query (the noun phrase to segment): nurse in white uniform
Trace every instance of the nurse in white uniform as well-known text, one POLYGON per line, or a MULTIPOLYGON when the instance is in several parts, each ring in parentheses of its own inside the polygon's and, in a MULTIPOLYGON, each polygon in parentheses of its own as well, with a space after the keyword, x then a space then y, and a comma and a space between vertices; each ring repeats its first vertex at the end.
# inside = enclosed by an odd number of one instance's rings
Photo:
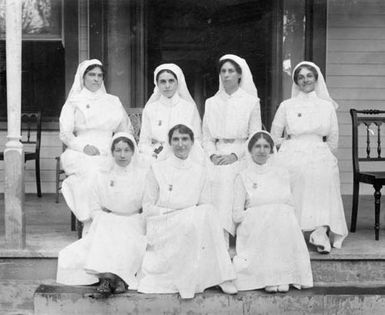
POLYGON ((106 295, 124 292, 126 288, 133 290, 137 290, 137 274, 140 269, 146 246, 145 233, 145 226, 141 211, 145 179, 147 169, 138 157, 138 150, 132 135, 125 133, 118 133, 114 136, 111 148, 114 161, 112 168, 108 173, 99 173, 92 187, 92 207, 91 215, 93 219, 89 232, 81 239, 63 249, 59 254, 57 278, 57 282, 69 285, 85 285, 100 282, 98 291, 106 295))
POLYGON ((297 218, 303 231, 311 231, 310 242, 316 246, 318 251, 322 253, 329 253, 332 246, 339 249, 348 233, 340 190, 340 183, 338 161, 334 154, 338 146, 338 124, 336 112, 337 105, 330 97, 322 74, 319 68, 312 62, 302 62, 294 68, 293 75, 292 98, 281 103, 275 115, 272 125, 271 134, 280 147, 277 157, 278 163, 288 169, 291 176, 293 193, 297 218))
POLYGON ((203 292, 206 288, 219 285, 225 293, 233 294, 237 292, 232 282, 235 278, 234 270, 224 242, 222 228, 217 218, 216 211, 211 204, 209 186, 206 169, 201 163, 194 160, 189 154, 194 144, 194 135, 191 129, 184 125, 178 125, 169 130, 169 144, 171 148, 165 151, 164 159, 153 163, 150 171, 147 177, 143 207, 144 213, 147 218, 147 237, 148 245, 142 267, 142 277, 137 291, 145 293, 179 293, 182 298, 193 298, 196 293, 203 292))
POLYGON ((235 227, 232 220, 233 189, 235 176, 244 166, 244 144, 248 137, 256 131, 261 130, 261 122, 260 105, 257 90, 254 84, 251 72, 245 60, 235 55, 225 55, 219 59, 219 90, 214 96, 206 100, 205 111, 203 122, 203 146, 207 157, 212 161, 209 162, 212 181, 212 193, 213 203, 219 213, 219 219, 224 230, 227 243, 229 234, 235 235, 235 227))
POLYGON ((90 219, 90 186, 93 182, 93 177, 96 171, 107 171, 111 167, 110 150, 111 139, 114 132, 123 131, 133 133, 131 123, 118 97, 106 93, 103 81, 104 73, 102 63, 97 59, 83 61, 78 67, 72 87, 66 102, 61 110, 60 119, 60 138, 67 148, 61 156, 62 166, 67 176, 62 185, 62 192, 69 207, 80 221, 85 222, 84 233, 88 230, 90 219))
MULTIPOLYGON (((168 131, 174 126, 178 124, 184 124, 190 126, 194 132, 196 149, 200 149, 201 137, 201 119, 195 103, 188 90, 183 72, 179 66, 170 63, 168 64, 163 64, 157 67, 154 72, 154 92, 146 104, 143 111, 139 145, 139 150, 152 162, 161 155, 163 149, 167 144, 168 131)), ((201 154, 203 159, 203 150, 201 154)))
POLYGON ((264 289, 269 292, 288 292, 290 284, 299 289, 313 286, 312 274, 308 250, 299 225, 296 218, 290 186, 289 172, 285 168, 274 166, 274 143, 270 135, 264 131, 258 131, 248 141, 248 149, 250 158, 248 167, 240 172, 235 181, 233 219, 238 225, 237 229, 236 254, 233 260, 237 275, 236 284, 238 290, 245 290, 264 289))

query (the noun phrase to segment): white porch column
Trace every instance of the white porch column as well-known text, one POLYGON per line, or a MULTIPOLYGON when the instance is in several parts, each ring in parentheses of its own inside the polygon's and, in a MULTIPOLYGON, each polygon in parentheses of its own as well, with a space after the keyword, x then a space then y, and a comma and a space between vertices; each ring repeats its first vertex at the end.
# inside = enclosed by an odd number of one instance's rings
POLYGON ((23 146, 20 140, 21 136, 20 132, 21 128, 21 55, 22 33, 22 0, 6 0, 6 63, 7 85, 7 115, 8 141, 5 148, 4 157, 5 178, 4 182, 5 204, 5 234, 7 247, 12 248, 24 248, 26 236, 25 232, 24 203, 24 155, 23 146))

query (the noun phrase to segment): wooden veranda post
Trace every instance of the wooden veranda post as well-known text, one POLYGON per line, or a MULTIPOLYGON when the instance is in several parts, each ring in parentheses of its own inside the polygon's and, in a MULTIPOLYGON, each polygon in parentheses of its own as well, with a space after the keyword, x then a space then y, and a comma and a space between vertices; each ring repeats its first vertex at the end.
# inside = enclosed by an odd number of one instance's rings
POLYGON ((7 247, 17 249, 24 248, 26 239, 24 211, 24 155, 23 146, 20 141, 21 137, 21 60, 22 38, 22 1, 18 0, 6 0, 6 64, 7 86, 7 129, 8 127, 7 141, 4 153, 4 159, 5 177, 4 181, 5 207, 5 235, 7 247))

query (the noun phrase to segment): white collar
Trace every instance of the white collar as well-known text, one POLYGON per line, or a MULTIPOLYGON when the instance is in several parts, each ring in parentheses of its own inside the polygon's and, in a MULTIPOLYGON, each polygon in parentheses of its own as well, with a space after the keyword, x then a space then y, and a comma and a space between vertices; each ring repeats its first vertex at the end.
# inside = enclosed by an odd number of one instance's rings
POLYGON ((131 161, 127 166, 123 167, 118 165, 114 160, 113 165, 113 166, 111 170, 111 174, 119 176, 126 174, 132 170, 132 159, 131 161))
POLYGON ((301 91, 299 92, 298 97, 304 99, 309 99, 316 98, 318 97, 315 91, 313 90, 312 92, 306 93, 305 93, 301 91))
POLYGON ((235 92, 230 95, 231 94, 227 94, 225 90, 223 88, 220 92, 221 97, 226 100, 238 97, 244 94, 244 91, 239 87, 235 92))
POLYGON ((251 157, 250 158, 251 160, 249 164, 249 172, 248 172, 251 176, 254 172, 254 174, 261 174, 266 173, 271 170, 271 167, 273 163, 274 155, 270 155, 265 164, 258 164, 253 161, 251 157))
POLYGON ((88 99, 95 99, 101 96, 106 93, 101 90, 103 89, 99 89, 95 92, 88 90, 85 86, 81 91, 79 95, 88 99))
POLYGON ((170 98, 168 98, 162 95, 161 95, 159 100, 163 105, 168 106, 174 106, 179 103, 180 99, 178 92, 177 92, 170 98))
POLYGON ((191 168, 192 164, 191 158, 189 157, 188 157, 184 160, 177 157, 172 153, 169 158, 169 160, 172 166, 179 169, 186 169, 191 168))

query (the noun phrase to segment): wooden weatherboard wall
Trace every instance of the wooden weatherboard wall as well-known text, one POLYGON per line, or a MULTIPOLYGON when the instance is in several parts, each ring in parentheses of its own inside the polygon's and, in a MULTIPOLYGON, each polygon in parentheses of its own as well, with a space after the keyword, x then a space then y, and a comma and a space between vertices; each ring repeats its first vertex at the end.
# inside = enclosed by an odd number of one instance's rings
MULTIPOLYGON (((342 194, 352 194, 352 182, 351 135, 351 120, 349 112, 349 108, 364 109, 385 109, 385 1, 381 0, 328 0, 327 39, 326 79, 330 94, 339 104, 338 114, 340 134, 339 148, 337 154, 339 162, 342 194)), ((368 185, 362 184, 360 188, 362 194, 373 194, 373 189, 368 185)))

